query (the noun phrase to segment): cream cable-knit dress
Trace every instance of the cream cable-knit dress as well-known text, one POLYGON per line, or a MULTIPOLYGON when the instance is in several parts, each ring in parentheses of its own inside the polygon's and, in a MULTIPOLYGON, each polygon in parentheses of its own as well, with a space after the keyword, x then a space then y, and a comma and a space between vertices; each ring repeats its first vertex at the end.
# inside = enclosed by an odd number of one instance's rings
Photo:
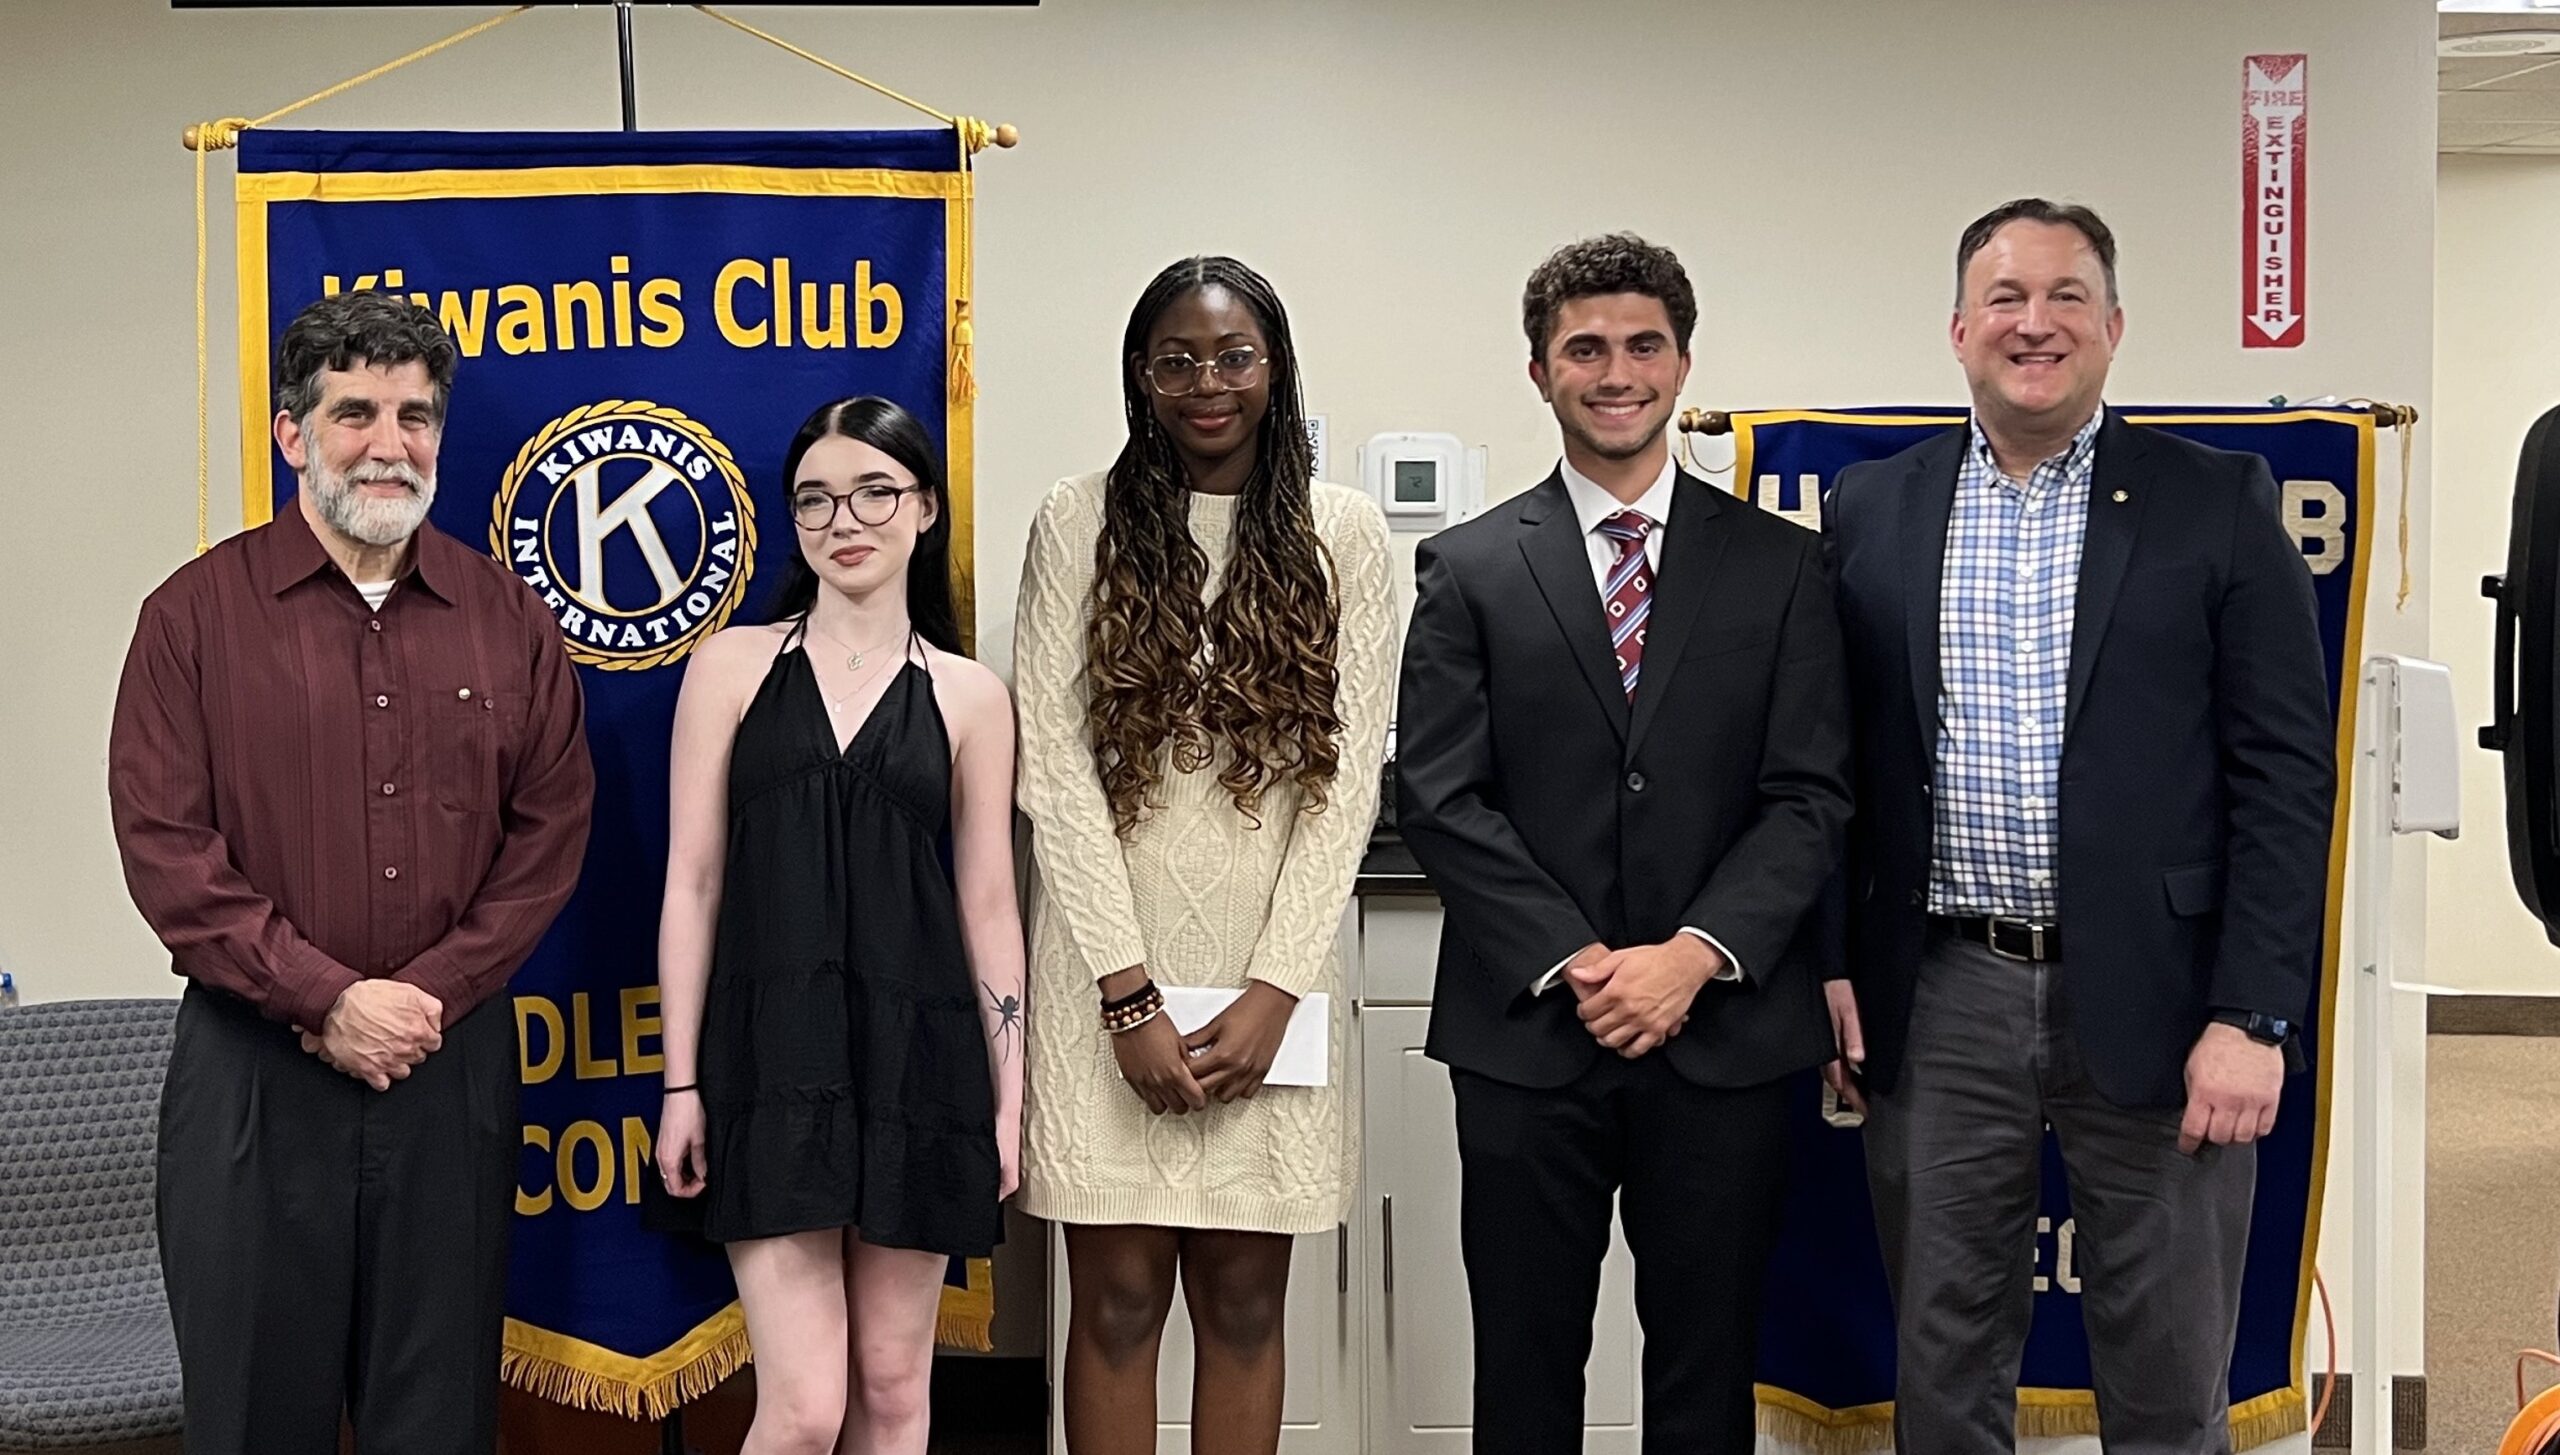
MULTIPOLYGON (((1311 499, 1316 530, 1331 555, 1339 612, 1337 708, 1345 726, 1338 774, 1322 813, 1305 815, 1293 784, 1265 792, 1262 829, 1253 829, 1217 781, 1220 764, 1169 777, 1158 789, 1166 807, 1142 819, 1126 840, 1116 837, 1086 728, 1085 633, 1106 484, 1101 473, 1064 479, 1047 494, 1032 527, 1016 625, 1015 684, 1021 719, 1019 802, 1034 824, 1026 1125, 1020 1204, 1029 1214, 1072 1223, 1128 1223, 1305 1234, 1329 1230, 1346 1215, 1359 1141, 1345 989, 1336 936, 1375 817, 1394 668, 1395 624, 1386 527, 1377 505, 1355 490, 1317 483, 1311 499), (1266 1087, 1255 1096, 1183 1116, 1151 1114, 1122 1078, 1098 1014, 1097 979, 1141 962, 1159 986, 1240 988, 1254 977, 1296 994, 1330 991, 1332 1076, 1324 1088, 1266 1087)), ((1188 519, 1214 592, 1228 564, 1236 498, 1192 494, 1188 519)))

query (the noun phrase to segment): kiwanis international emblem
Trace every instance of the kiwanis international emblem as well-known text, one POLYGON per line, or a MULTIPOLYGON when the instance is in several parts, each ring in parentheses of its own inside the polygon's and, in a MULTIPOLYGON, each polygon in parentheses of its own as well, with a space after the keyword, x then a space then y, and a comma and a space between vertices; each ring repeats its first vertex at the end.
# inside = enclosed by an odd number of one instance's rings
POLYGON ((550 422, 525 443, 504 475, 492 509, 490 549, 529 583, 559 619, 568 653, 575 662, 613 670, 643 670, 675 662, 724 624, 744 599, 757 539, 748 485, 729 450, 704 427, 675 409, 644 401, 607 400, 582 407, 550 422))

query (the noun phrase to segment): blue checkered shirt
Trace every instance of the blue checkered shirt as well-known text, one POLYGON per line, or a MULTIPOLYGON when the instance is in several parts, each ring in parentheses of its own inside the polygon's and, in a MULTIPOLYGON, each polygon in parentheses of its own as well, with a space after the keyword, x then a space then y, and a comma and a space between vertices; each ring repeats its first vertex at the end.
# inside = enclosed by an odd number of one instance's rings
POLYGON ((1960 465, 1945 544, 1939 639, 1941 681, 1929 909, 1938 914, 2011 916, 2049 922, 2055 919, 2059 777, 2076 591, 2101 412, 2076 434, 2064 452, 2036 466, 2023 486, 2004 477, 1977 422, 1960 465))

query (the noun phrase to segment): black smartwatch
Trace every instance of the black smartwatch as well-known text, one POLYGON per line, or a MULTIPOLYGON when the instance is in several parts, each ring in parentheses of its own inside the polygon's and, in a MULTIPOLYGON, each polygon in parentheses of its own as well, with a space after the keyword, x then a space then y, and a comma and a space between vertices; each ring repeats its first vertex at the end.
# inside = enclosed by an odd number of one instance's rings
POLYGON ((2296 1028, 2291 1021, 2261 1013, 2236 1010, 2217 1010, 2210 1015, 2211 1021, 2240 1029, 2254 1041, 2271 1046, 2285 1046, 2293 1037, 2296 1028))

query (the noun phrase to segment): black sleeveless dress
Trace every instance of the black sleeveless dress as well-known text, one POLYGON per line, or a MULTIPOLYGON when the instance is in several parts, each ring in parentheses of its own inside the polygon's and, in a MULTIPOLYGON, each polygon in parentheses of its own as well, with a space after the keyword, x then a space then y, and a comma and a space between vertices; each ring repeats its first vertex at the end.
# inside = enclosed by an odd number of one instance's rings
POLYGON ((702 1026, 698 1077, 706 1118, 707 1185, 701 1197, 702 1234, 723 1242, 850 1226, 871 1244, 965 1256, 985 1255, 1000 1240, 999 1162, 980 994, 966 958, 948 856, 952 751, 928 670, 910 657, 842 752, 803 646, 804 622, 778 653, 736 732, 728 780, 729 832, 723 896, 702 1026))

